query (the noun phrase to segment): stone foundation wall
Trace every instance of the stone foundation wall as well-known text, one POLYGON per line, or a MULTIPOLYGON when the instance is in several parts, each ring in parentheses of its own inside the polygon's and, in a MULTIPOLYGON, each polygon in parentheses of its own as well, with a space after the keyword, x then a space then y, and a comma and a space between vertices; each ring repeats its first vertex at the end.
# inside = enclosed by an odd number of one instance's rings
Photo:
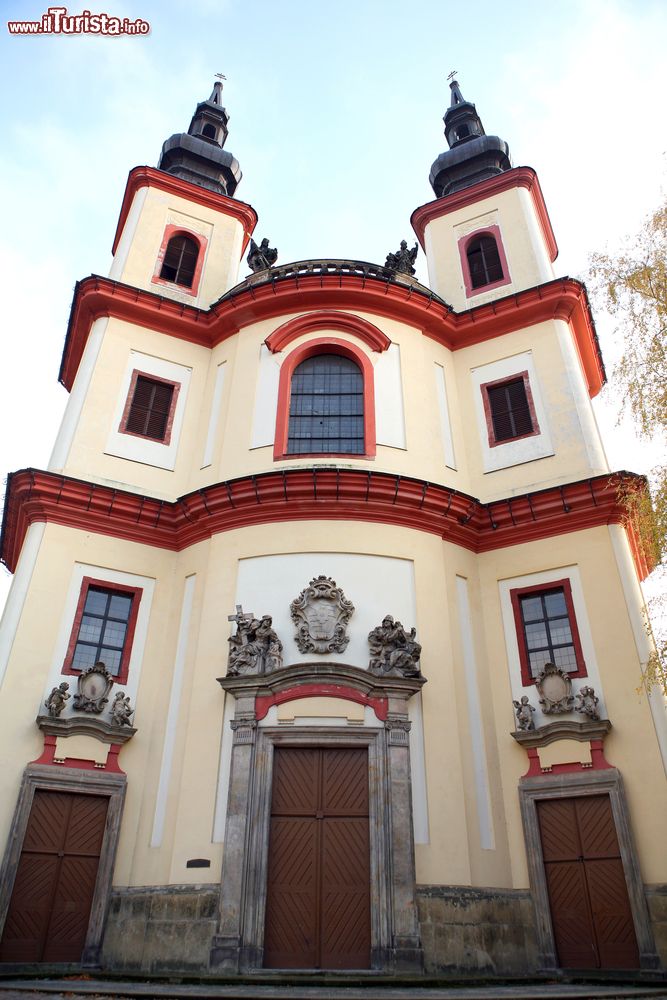
POLYGON ((534 915, 530 892, 526 890, 471 888, 456 886, 417 886, 417 898, 426 973, 477 973, 489 975, 528 974, 537 971, 537 943, 534 931, 534 915))
POLYGON ((102 951, 102 967, 116 971, 164 972, 171 971, 196 973, 205 971, 208 967, 211 942, 216 929, 219 894, 219 885, 128 888, 114 890, 111 897, 102 951))

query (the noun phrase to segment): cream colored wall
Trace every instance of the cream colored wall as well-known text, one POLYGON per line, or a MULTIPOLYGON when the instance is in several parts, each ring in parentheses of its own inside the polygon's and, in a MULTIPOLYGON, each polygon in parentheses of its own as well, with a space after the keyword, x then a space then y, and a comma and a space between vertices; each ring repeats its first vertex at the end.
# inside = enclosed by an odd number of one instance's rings
MULTIPOLYGON (((0 839, 7 835, 23 767, 40 755, 42 741, 33 721, 46 695, 54 645, 62 623, 65 596, 76 562, 111 570, 119 570, 156 580, 135 715, 138 734, 121 751, 120 764, 128 775, 128 790, 114 881, 117 885, 176 884, 202 881, 202 870, 185 868, 188 857, 211 858, 206 881, 220 878, 223 845, 213 839, 225 696, 215 680, 226 671, 229 611, 234 607, 239 560, 268 555, 317 552, 365 554, 412 561, 414 567, 416 628, 423 647, 425 778, 428 806, 428 842, 416 846, 417 878, 420 883, 525 887, 527 879, 517 785, 527 766, 526 754, 509 735, 514 727, 509 671, 519 666, 508 662, 499 603, 499 581, 565 565, 577 565, 583 582, 588 617, 613 729, 606 742, 607 757, 624 775, 644 879, 652 883, 667 880, 661 834, 667 822, 663 772, 646 698, 637 693, 640 667, 609 536, 604 527, 477 556, 425 533, 386 525, 351 522, 298 522, 237 529, 176 553, 48 524, 37 560, 2 690, 3 703, 10 706, 0 732, 0 839), (179 692, 174 682, 180 620, 187 577, 194 580, 192 613, 183 645, 183 672, 179 692), (468 673, 457 581, 465 579, 473 628, 474 688, 468 673), (483 849, 480 837, 479 788, 487 782, 494 849, 483 849), (164 806, 163 832, 156 838, 156 813, 164 806), (166 793, 160 805, 160 776, 166 793)), ((365 598, 351 587, 345 593, 361 608, 365 598)), ((298 595, 285 593, 285 606, 298 595)))
POLYGON ((457 311, 462 311, 550 280, 555 276, 530 193, 524 188, 517 187, 493 195, 435 219, 427 224, 425 231, 425 243, 430 287, 457 311), (481 289, 470 297, 466 296, 458 244, 460 238, 491 225, 499 226, 511 279, 510 283, 488 291, 481 289))
POLYGON ((237 282, 242 251, 243 227, 240 221, 226 214, 153 187, 137 190, 126 224, 128 239, 122 233, 109 276, 116 280, 204 309, 208 307, 237 282), (173 284, 156 283, 152 281, 158 256, 166 228, 170 223, 206 238, 208 242, 200 284, 196 296, 173 284))
MULTIPOLYGON (((453 487, 485 501, 591 476, 608 471, 596 429, 581 417, 589 403, 576 390, 576 373, 566 366, 562 352, 571 334, 562 321, 548 321, 453 353, 408 324, 362 313, 358 314, 376 324, 399 349, 405 423, 405 447, 378 446, 375 458, 320 456, 273 461, 273 444, 253 448, 253 433, 260 404, 267 409, 259 374, 261 349, 266 337, 292 315, 256 322, 211 350, 111 318, 103 332, 99 353, 63 469, 66 474, 171 499, 216 482, 277 469, 323 465, 367 469, 419 478, 453 487), (488 431, 481 421, 472 370, 529 352, 535 371, 534 391, 543 397, 546 415, 541 428, 548 427, 554 454, 536 461, 526 461, 486 473, 481 451, 488 431), (150 455, 163 446, 147 443, 145 461, 117 457, 118 445, 110 440, 122 405, 132 351, 192 370, 174 471, 155 467, 150 455), (439 405, 434 370, 436 363, 444 369, 457 469, 447 468, 443 447, 439 405), (217 420, 212 425, 210 462, 203 465, 219 364, 226 364, 217 420)), ((353 343, 375 366, 382 355, 369 349, 359 338, 324 328, 296 340, 269 361, 280 366, 291 350, 307 341, 329 335, 353 343)), ((275 401, 270 422, 275 427, 275 401)), ((505 446, 494 449, 496 459, 505 446)), ((64 444, 55 450, 66 453, 64 444)))

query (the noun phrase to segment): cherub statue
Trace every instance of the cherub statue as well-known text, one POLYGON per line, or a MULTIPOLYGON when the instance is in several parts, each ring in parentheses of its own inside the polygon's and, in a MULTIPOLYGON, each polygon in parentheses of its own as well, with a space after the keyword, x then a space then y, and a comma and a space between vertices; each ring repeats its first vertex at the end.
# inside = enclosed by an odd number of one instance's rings
POLYGON ((111 707, 111 721, 113 725, 121 727, 125 725, 131 726, 131 717, 134 713, 134 709, 132 709, 129 696, 118 690, 111 707))
POLYGON ((577 703, 575 705, 575 711, 579 712, 585 715, 593 721, 598 721, 600 717, 600 713, 598 708, 599 698, 595 695, 594 688, 589 686, 583 686, 576 694, 577 703))
POLYGON ((68 693, 69 685, 67 682, 62 682, 58 687, 54 687, 44 704, 48 711, 49 716, 55 718, 59 717, 63 710, 67 701, 72 696, 68 693))
POLYGON ((415 275, 415 269, 413 266, 417 256, 418 248, 417 242, 412 250, 407 250, 407 241, 402 240, 400 244, 400 249, 395 253, 389 253, 386 258, 385 267, 396 272, 411 275, 415 275))
POLYGON ((529 702, 528 696, 522 695, 520 701, 513 700, 513 704, 515 709, 517 728, 518 731, 532 731, 535 727, 533 717, 532 717, 535 710, 529 702))
POLYGON ((247 262, 253 272, 258 272, 269 268, 274 265, 278 257, 278 253, 277 249, 269 247, 269 242, 268 238, 263 238, 259 246, 252 238, 250 242, 250 248, 247 257, 247 262))

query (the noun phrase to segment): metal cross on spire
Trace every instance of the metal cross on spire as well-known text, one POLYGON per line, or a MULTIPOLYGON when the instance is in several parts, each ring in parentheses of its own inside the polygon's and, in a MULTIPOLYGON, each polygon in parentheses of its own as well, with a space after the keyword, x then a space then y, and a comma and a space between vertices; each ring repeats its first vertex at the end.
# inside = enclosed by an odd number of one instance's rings
POLYGON ((216 73, 215 76, 217 80, 218 78, 221 82, 221 86, 225 86, 222 83, 222 81, 226 81, 228 79, 227 78, 224 74, 220 73, 216 73))
POLYGON ((457 75, 457 70, 453 70, 447 77, 447 81, 451 81, 455 79, 457 75))

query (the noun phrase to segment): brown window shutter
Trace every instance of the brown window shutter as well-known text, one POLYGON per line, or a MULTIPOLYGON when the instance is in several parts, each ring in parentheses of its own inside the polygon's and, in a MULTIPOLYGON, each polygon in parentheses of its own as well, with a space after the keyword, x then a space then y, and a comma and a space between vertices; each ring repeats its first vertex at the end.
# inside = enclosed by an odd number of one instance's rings
POLYGON ((489 387, 487 391, 495 438, 496 442, 508 440, 532 433, 533 425, 524 382, 522 377, 499 385, 489 387))
POLYGON ((177 235, 170 239, 166 250, 160 274, 160 278, 188 287, 192 287, 199 251, 199 247, 196 241, 185 235, 177 235))
POLYGON ((472 288, 476 289, 503 279, 503 271, 497 244, 494 237, 487 235, 471 242, 467 250, 467 257, 472 288))
POLYGON ((174 386, 167 383, 157 381, 138 375, 133 397, 126 423, 126 431, 161 441, 165 438, 174 390, 174 386))

